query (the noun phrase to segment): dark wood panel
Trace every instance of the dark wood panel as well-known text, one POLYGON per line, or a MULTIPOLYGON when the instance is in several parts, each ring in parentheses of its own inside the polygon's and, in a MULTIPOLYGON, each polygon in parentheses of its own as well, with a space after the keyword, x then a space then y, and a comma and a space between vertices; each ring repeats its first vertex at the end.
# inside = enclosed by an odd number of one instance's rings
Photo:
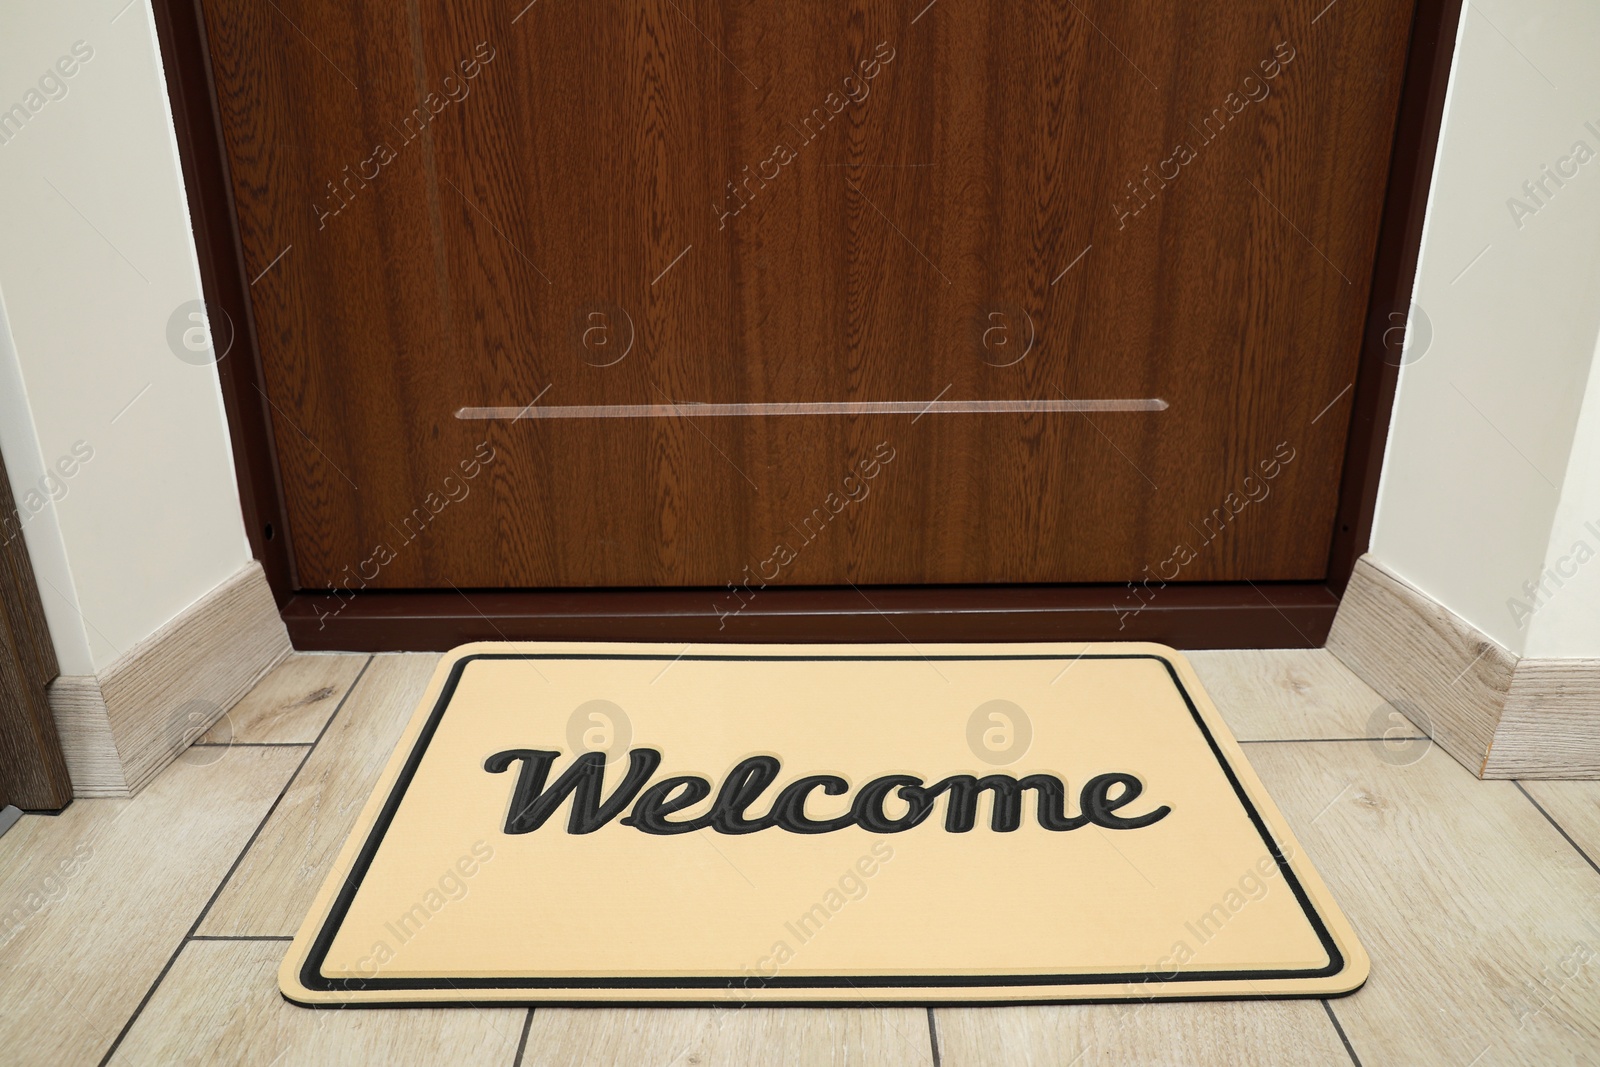
POLYGON ((1400 108, 1362 347, 1360 367, 1351 405, 1350 428, 1328 570, 1329 587, 1341 594, 1370 542, 1389 422, 1399 372, 1401 349, 1406 330, 1413 328, 1411 303, 1438 138, 1441 126, 1458 26, 1464 7, 1462 0, 1420 0, 1414 20, 1400 108))
POLYGON ((254 298, 303 586, 346 582, 384 543, 396 556, 367 581, 373 587, 718 584, 739 579, 881 439, 897 448, 887 479, 783 574, 790 583, 1128 580, 1162 564, 1281 441, 1296 451, 1271 496, 1197 551, 1180 580, 1320 578, 1325 571, 1349 412, 1329 405, 1354 378, 1410 6, 1244 3, 1222 15, 1185 5, 940 5, 922 16, 877 3, 832 10, 742 3, 538 5, 521 14, 472 4, 372 11, 306 3, 247 9, 208 5, 222 110, 254 298), (524 404, 549 384, 545 404, 758 400, 1165 396, 1173 406, 1160 415, 881 417, 467 427, 451 416, 461 403, 524 404), (861 104, 845 107, 736 217, 720 218, 707 194, 753 165, 882 39, 896 50, 861 104), (1120 214, 1113 199, 1203 125, 1283 43, 1294 51, 1264 98, 1242 105, 1137 215, 1120 214), (468 498, 430 518, 426 535, 397 543, 394 531, 484 439, 497 456, 468 498), (635 351, 614 367, 590 367, 576 338, 586 309, 623 307, 633 316, 635 351), (1032 316, 1039 340, 1022 363, 994 368, 977 340, 992 308, 1032 316), (409 140, 389 131, 452 70, 468 89, 409 140), (373 181, 348 180, 380 143, 398 142, 373 181), (495 52, 469 81, 459 71, 482 40, 495 52))
POLYGON ((339 600, 304 594, 294 597, 283 611, 292 641, 301 650, 443 651, 470 640, 644 640, 697 642, 918 642, 991 640, 1156 641, 1180 648, 1321 647, 1331 627, 1339 600, 1321 583, 1256 584, 1188 584, 1135 594, 1125 588, 1066 587, 1000 588, 991 586, 848 589, 773 588, 755 593, 708 590, 454 591, 443 593, 364 592, 339 600))
POLYGON ((281 609, 299 583, 293 564, 287 513, 284 503, 249 291, 238 233, 232 185, 226 157, 200 0, 158 0, 152 5, 184 180, 208 320, 219 357, 217 365, 227 416, 246 532, 281 609))
MULTIPOLYGON (((1392 368, 1383 364, 1383 332, 1370 330, 1373 323, 1390 328, 1389 314, 1409 297, 1421 224, 1448 77, 1451 48, 1461 10, 1460 0, 1422 0, 1418 7, 1388 189, 1362 369, 1353 392, 1355 413, 1339 507, 1340 520, 1328 575, 1330 602, 1347 580, 1352 563, 1366 548, 1392 388, 1392 368)), ((231 198, 198 0, 157 0, 154 5, 208 302, 226 308, 235 323, 247 320, 250 306, 241 299, 247 285, 234 216, 205 209, 231 198)), ((249 459, 272 448, 272 428, 257 416, 264 405, 252 334, 242 334, 232 362, 223 364, 224 397, 236 439, 234 454, 247 511, 265 520, 246 525, 258 559, 286 557, 286 513, 275 471, 249 459)), ((314 620, 340 603, 301 595, 285 613, 298 648, 444 648, 460 633, 456 591, 410 593, 410 612, 355 610, 341 614, 339 624, 318 629, 314 620)), ((1176 635, 1168 639, 1180 647, 1271 645, 1228 623, 1236 618, 1203 605, 1169 601, 1176 635)), ((963 596, 954 591, 944 604, 951 619, 983 619, 987 614, 978 598, 997 591, 992 587, 963 596)), ((290 598, 297 585, 288 562, 266 569, 281 604, 290 598)), ((1042 616, 1013 636, 1021 639, 1059 637, 1042 616)), ((1108 615, 1087 639, 1115 639, 1114 620, 1108 615)), ((828 639, 828 615, 819 615, 817 639, 828 639)), ((1322 632, 1302 623, 1298 626, 1320 642, 1322 632)), ((617 612, 620 626, 631 625, 625 612, 617 612)))
POLYGON ((0 807, 10 804, 26 810, 58 810, 70 803, 73 793, 45 689, 59 675, 59 671, 23 534, 23 527, 4 465, 0 461, 0 807))

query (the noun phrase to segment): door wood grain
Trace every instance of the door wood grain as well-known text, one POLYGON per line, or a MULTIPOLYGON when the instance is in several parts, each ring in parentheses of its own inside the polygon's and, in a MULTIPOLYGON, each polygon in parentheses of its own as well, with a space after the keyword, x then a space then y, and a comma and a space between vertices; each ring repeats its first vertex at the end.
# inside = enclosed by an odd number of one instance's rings
POLYGON ((1247 1, 1222 11, 1162 0, 1133 4, 778 5, 751 0, 607 0, 587 5, 335 5, 313 0, 258 6, 204 0, 213 71, 300 586, 312 589, 493 588, 1314 580, 1325 575, 1413 5, 1247 1), (926 413, 468 420, 460 409, 939 401, 926 413), (961 412, 951 406, 1016 401, 1162 400, 1162 410, 961 412))
POLYGON ((54 811, 66 807, 73 798, 71 782, 46 689, 60 673, 24 534, 25 523, 43 504, 37 487, 24 502, 27 511, 18 508, 4 464, 0 459, 0 808, 10 804, 24 809, 54 811))

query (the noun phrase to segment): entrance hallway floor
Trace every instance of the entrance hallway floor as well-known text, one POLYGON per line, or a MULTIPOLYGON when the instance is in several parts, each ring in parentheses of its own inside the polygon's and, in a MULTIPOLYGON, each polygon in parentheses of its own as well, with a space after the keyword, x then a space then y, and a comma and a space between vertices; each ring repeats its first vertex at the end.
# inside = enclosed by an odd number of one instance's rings
POLYGON ((988 1064, 1445 1065, 1449 1067, 1600 1062, 1600 782, 1481 782, 1415 731, 1325 650, 1190 652, 1197 672, 1372 956, 1372 978, 1353 996, 1331 1000, 970 1008, 733 1009, 430 1009, 305 1011, 281 1000, 275 970, 433 671, 436 655, 294 655, 210 731, 133 800, 77 800, 60 817, 27 816, 0 840, 0 1063, 11 1064, 611 1064, 701 1067, 764 1064, 988 1064))

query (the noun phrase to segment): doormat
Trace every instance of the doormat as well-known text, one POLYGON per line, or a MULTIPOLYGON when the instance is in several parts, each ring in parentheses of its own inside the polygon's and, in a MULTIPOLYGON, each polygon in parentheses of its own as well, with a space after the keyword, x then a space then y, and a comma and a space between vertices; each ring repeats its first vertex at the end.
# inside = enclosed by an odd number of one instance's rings
POLYGON ((683 645, 469 644, 446 655, 279 970, 282 993, 299 1005, 506 1003, 858 1004, 1324 996, 1354 991, 1369 972, 1366 955, 1182 655, 1160 645, 683 645))

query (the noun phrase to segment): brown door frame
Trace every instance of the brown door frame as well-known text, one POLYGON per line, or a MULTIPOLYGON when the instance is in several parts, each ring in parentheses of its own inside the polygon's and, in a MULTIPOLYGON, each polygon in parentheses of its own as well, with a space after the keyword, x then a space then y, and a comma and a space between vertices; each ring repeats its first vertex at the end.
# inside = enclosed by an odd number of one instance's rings
POLYGON ((1381 463, 1398 373, 1399 329, 1409 312, 1424 217, 1462 0, 1418 0, 1413 22, 1351 413, 1339 498, 1325 578, 1310 582, 1204 582, 1141 590, 1118 584, 763 589, 738 601, 723 589, 630 589, 365 591, 339 596, 302 589, 296 575, 200 0, 153 0, 206 301, 218 346, 229 345, 218 364, 247 531, 296 648, 330 650, 443 650, 465 641, 544 638, 787 641, 880 640, 1155 640, 1182 647, 1318 647, 1324 642, 1354 564, 1369 543, 1381 463))
POLYGON ((59 668, 45 618, 20 519, 4 464, 0 459, 0 806, 13 805, 27 811, 56 813, 70 803, 74 794, 47 694, 47 685, 59 675, 59 668))

